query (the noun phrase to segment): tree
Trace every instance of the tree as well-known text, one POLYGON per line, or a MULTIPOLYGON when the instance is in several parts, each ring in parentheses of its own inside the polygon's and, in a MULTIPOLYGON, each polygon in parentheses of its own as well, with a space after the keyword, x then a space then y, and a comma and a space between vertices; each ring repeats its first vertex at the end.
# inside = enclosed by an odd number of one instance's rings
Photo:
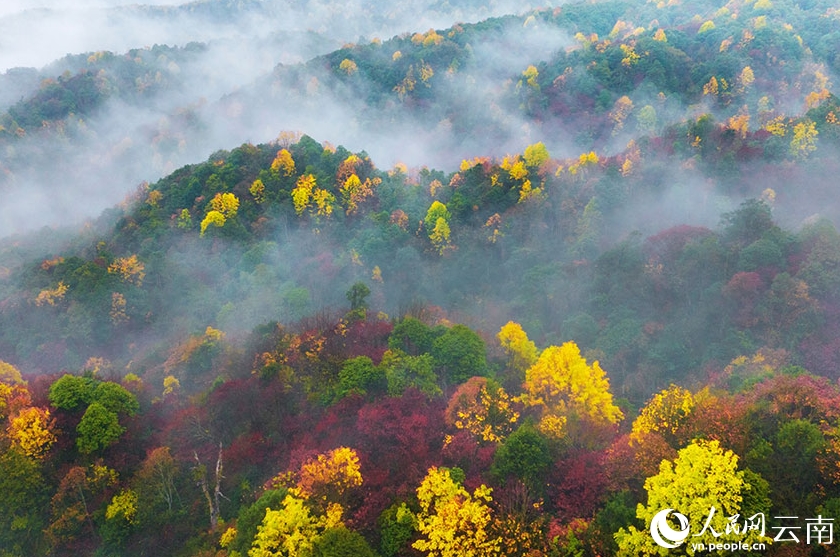
POLYGON ((56 442, 56 436, 54 432, 54 422, 51 418, 48 410, 34 407, 30 407, 22 410, 15 416, 11 420, 7 431, 13 445, 27 456, 38 459, 43 458, 48 450, 56 442))
POLYGON ((526 166, 532 168, 538 168, 548 161, 550 157, 547 149, 543 142, 540 142, 527 146, 523 155, 526 166))
POLYGON ((623 418, 621 410, 614 404, 607 377, 596 360, 590 367, 582 356, 576 344, 570 341, 559 347, 551 346, 544 350, 535 364, 526 371, 523 399, 527 405, 537 408, 540 414, 539 429, 548 436, 557 438, 565 436, 567 420, 570 416, 600 424, 615 424, 623 418))
POLYGON ((304 499, 290 494, 286 496, 280 509, 267 509, 252 546, 248 553, 249 557, 308 557, 312 555, 313 547, 318 537, 327 529, 342 526, 340 506, 335 505, 323 516, 316 516, 312 514, 304 499))
POLYGON ((631 441, 642 442, 647 433, 657 433, 664 436, 669 442, 673 442, 677 434, 684 425, 696 404, 694 397, 690 391, 672 384, 670 387, 656 394, 641 411, 639 417, 632 423, 631 441))
POLYGON ((78 436, 75 442, 80 452, 87 454, 107 448, 119 438, 125 430, 119 423, 118 415, 98 402, 94 402, 89 405, 76 429, 78 436))
POLYGON ((427 354, 416 356, 411 356, 399 350, 388 350, 383 355, 380 365, 384 370, 387 386, 388 395, 394 397, 400 396, 409 388, 414 388, 430 397, 441 395, 441 390, 437 383, 437 377, 433 371, 434 361, 431 355, 427 354))
POLYGON ((346 293, 346 297, 351 306, 351 312, 363 311, 368 308, 367 299, 371 292, 369 287, 364 282, 355 282, 346 293))
POLYGON ((430 206, 424 219, 424 227, 434 247, 441 253, 451 246, 450 235, 451 231, 449 225, 451 214, 445 205, 439 201, 435 200, 430 206))
MULTIPOLYGON (((747 543, 766 542, 758 530, 745 530, 744 521, 750 521, 755 513, 768 512, 768 508, 750 508, 742 504, 746 493, 759 487, 747 482, 745 472, 737 469, 738 457, 730 451, 722 449, 717 441, 694 441, 679 452, 674 461, 663 460, 658 474, 647 479, 644 486, 648 496, 647 505, 638 504, 636 515, 648 527, 656 515, 671 508, 689 519, 690 540, 694 543, 720 543, 736 541, 747 543), (740 516, 737 533, 733 529, 729 517, 740 516)), ((619 549, 619 555, 670 555, 672 549, 655 544, 650 532, 632 527, 626 529, 622 528, 615 536, 619 549)))
POLYGON ((491 384, 485 377, 472 377, 458 388, 450 399, 445 415, 448 425, 467 430, 480 442, 498 442, 503 440, 513 429, 519 417, 519 413, 513 409, 510 398, 503 388, 495 384, 491 384))
POLYGON ((316 502, 325 508, 328 503, 342 503, 346 492, 351 489, 362 485, 363 481, 358 455, 355 450, 347 447, 341 447, 320 455, 303 463, 298 474, 297 489, 300 494, 316 502))
POLYGON ((282 173, 284 176, 289 177, 293 175, 295 171, 295 163, 291 154, 287 149, 283 149, 278 151, 276 156, 271 165, 271 171, 278 173, 282 173))
POLYGON ((529 340, 527 335, 520 324, 510 321, 502 327, 497 335, 498 340, 508 357, 508 367, 520 374, 524 377, 524 372, 538 360, 538 350, 535 344, 529 340))
POLYGON ((535 496, 540 497, 544 495, 545 487, 545 477, 552 463, 547 439, 535 428, 531 424, 526 422, 506 439, 497 451, 491 469, 491 474, 503 483, 512 478, 520 480, 535 496))
POLYGON ((352 394, 367 395, 368 393, 377 394, 385 392, 387 388, 385 373, 381 367, 374 365, 369 356, 360 356, 346 360, 343 364, 338 376, 339 380, 335 390, 335 401, 352 394))
POLYGON ((416 549, 427 552, 428 557, 490 557, 500 554, 501 540, 490 535, 488 528, 492 522, 492 512, 490 506, 492 490, 484 485, 480 486, 471 494, 458 482, 453 479, 449 469, 432 467, 417 490, 417 496, 421 510, 417 517, 417 527, 422 537, 411 545, 416 549))
POLYGON ((439 370, 440 377, 451 384, 459 384, 474 376, 482 376, 487 374, 486 351, 485 344, 481 337, 465 325, 455 324, 432 342, 431 353, 439 370))
POLYGON ((130 256, 116 259, 108 266, 108 273, 119 275, 123 282, 129 283, 138 287, 142 286, 142 282, 145 277, 145 266, 138 258, 135 253, 130 256))
POLYGON ((366 540, 359 533, 349 530, 343 526, 337 526, 325 530, 322 535, 315 539, 312 550, 312 557, 377 557, 371 548, 366 540))
POLYGON ((179 471, 178 464, 172 456, 169 447, 163 446, 151 450, 141 464, 136 476, 140 500, 151 512, 159 506, 165 505, 167 511, 172 511, 178 498, 175 481, 179 471))
POLYGON ((45 521, 44 512, 50 507, 46 488, 39 463, 13 448, 0 455, 0 549, 0 553, 11 556, 38 555, 46 555, 45 539, 43 531, 45 521))

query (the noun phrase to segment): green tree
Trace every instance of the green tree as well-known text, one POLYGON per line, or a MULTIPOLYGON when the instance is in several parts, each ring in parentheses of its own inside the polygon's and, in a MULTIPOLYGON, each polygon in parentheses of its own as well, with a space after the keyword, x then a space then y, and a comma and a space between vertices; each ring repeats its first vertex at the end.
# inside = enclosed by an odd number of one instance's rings
POLYGON ((544 495, 545 477, 552 463, 548 440, 530 423, 525 423, 509 436, 496 452, 491 469, 491 474, 503 483, 510 478, 518 479, 537 497, 544 495))
POLYGON ((345 360, 339 373, 339 380, 335 390, 335 401, 339 400, 351 394, 358 394, 364 396, 370 393, 374 395, 385 392, 387 388, 387 382, 384 371, 381 367, 375 366, 370 358, 365 355, 345 360))
POLYGON ((0 455, 0 555, 19 557, 46 554, 43 531, 45 523, 44 510, 49 508, 49 502, 40 466, 37 462, 13 448, 0 455))
POLYGON ((106 448, 118 439, 125 430, 119 423, 118 415, 98 402, 94 402, 89 405, 76 429, 78 435, 76 442, 79 451, 85 454, 89 454, 106 448))
POLYGON ((487 374, 486 349, 484 341, 473 331, 464 325, 456 324, 433 341, 431 353, 435 361, 435 365, 442 379, 450 384, 459 384, 474 376, 483 376, 487 374))
POLYGON ((333 528, 329 528, 324 531, 322 535, 317 538, 313 544, 312 553, 312 557, 376 557, 376 555, 367 542, 359 533, 350 530, 343 526, 338 526, 333 528))

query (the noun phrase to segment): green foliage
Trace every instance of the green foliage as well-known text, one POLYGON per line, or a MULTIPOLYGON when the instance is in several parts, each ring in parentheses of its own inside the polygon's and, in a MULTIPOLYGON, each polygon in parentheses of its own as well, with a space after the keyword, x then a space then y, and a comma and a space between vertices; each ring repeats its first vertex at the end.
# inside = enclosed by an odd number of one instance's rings
POLYGON ((433 372, 434 361, 431 355, 425 354, 417 356, 411 356, 398 350, 388 350, 383 356, 381 366, 384 370, 387 386, 388 395, 395 397, 401 396, 409 388, 415 388, 432 398, 443 393, 437 383, 437 375, 433 372))
POLYGON ((411 316, 406 316, 395 325, 393 330, 388 339, 388 345, 391 350, 400 350, 410 355, 415 356, 430 352, 436 335, 433 329, 421 321, 411 316))
POLYGON ((376 555, 367 542, 359 533, 349 530, 343 526, 332 528, 328 528, 315 541, 312 548, 312 557, 376 557, 376 555))
POLYGON ((358 394, 364 396, 369 394, 374 396, 387 391, 387 383, 385 371, 381 367, 375 366, 369 356, 360 356, 345 361, 339 373, 338 384, 335 389, 335 401, 352 394, 358 394))
POLYGON ((484 341, 473 331, 464 325, 456 324, 433 341, 431 353, 434 359, 436 368, 439 372, 439 376, 450 384, 459 384, 474 376, 483 376, 487 375, 486 349, 484 341))
POLYGON ((45 554, 46 549, 43 531, 45 524, 45 512, 49 507, 49 495, 41 469, 37 462, 14 449, 9 449, 0 455, 0 547, 11 556, 20 556, 45 554))
POLYGON ((415 534, 417 530, 416 519, 413 512, 404 503, 394 504, 384 511, 380 517, 380 554, 384 557, 394 557, 405 549, 409 541, 415 534))
POLYGON ((531 424, 526 422, 508 437, 496 452, 491 469, 491 474, 503 483, 510 479, 518 479, 536 496, 544 495, 545 485, 545 477, 552 463, 548 440, 531 424))
POLYGON ((93 400, 94 386, 94 381, 89 378, 76 376, 65 374, 51 385, 49 391, 49 396, 50 402, 54 407, 65 410, 73 410, 84 404, 88 404, 93 400))
POLYGON ((89 405, 76 429, 78 435, 76 441, 79 451, 85 455, 105 449, 117 440, 125 430, 119 423, 118 415, 98 402, 94 402, 89 405))

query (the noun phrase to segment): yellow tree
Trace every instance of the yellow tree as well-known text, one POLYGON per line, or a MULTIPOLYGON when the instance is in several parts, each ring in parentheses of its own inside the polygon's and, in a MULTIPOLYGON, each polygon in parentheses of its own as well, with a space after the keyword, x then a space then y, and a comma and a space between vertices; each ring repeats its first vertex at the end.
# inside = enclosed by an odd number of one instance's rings
POLYGON ((711 543, 742 542, 748 544, 770 541, 759 528, 759 513, 767 512, 770 503, 766 492, 761 493, 760 478, 755 474, 748 475, 738 469, 738 457, 731 451, 721 448, 718 441, 695 441, 680 451, 674 461, 662 460, 658 474, 648 478, 644 485, 648 497, 647 505, 637 505, 636 515, 646 526, 641 531, 632 526, 628 529, 621 528, 615 536, 619 549, 618 556, 661 555, 672 555, 677 548, 692 554, 693 550, 685 545, 687 540, 694 543, 711 543), (682 515, 682 528, 678 531, 664 522, 670 510, 682 515), (753 508, 746 508, 744 495, 749 491, 755 491, 750 496, 753 508), (652 533, 660 539, 655 543, 652 533))
POLYGON ((135 253, 129 256, 115 259, 108 267, 108 272, 112 274, 118 274, 123 281, 140 287, 145 276, 145 266, 138 258, 135 253))
POLYGON ((295 164, 291 153, 286 149, 281 149, 277 154, 270 167, 272 171, 278 173, 282 172, 284 176, 289 177, 293 175, 295 171, 295 164))
POLYGON ((623 418, 621 410, 614 404, 607 377, 596 360, 590 367, 582 356, 577 345, 570 341, 559 347, 551 346, 544 350, 534 365, 527 370, 522 398, 525 403, 538 409, 540 416, 539 428, 546 435, 557 438, 563 437, 566 433, 566 424, 569 417, 586 420, 600 425, 615 424, 623 418))
POLYGON ((670 442, 683 426, 697 404, 691 392, 676 385, 671 385, 670 387, 656 394, 641 411, 639 416, 633 423, 630 437, 631 441, 641 443, 647 434, 654 433, 662 435, 670 442))
POLYGON ((359 460, 357 454, 353 449, 346 447, 339 447, 306 462, 301 467, 297 484, 297 488, 300 494, 315 500, 322 505, 328 502, 342 502, 344 494, 350 489, 362 485, 363 481, 359 460))
POLYGON ((445 414, 446 423, 459 429, 466 429, 480 442, 501 442, 511 433, 519 418, 519 414, 513 407, 511 399, 504 389, 497 385, 489 384, 487 378, 481 377, 472 377, 458 388, 450 399, 445 414))
POLYGON ((804 159, 808 157, 810 153, 816 150, 816 142, 818 134, 816 127, 815 122, 811 121, 804 121, 795 125, 793 129, 793 137, 790 144, 790 154, 797 158, 804 159))
POLYGON ((480 486, 471 494, 458 482, 453 479, 448 469, 432 467, 417 490, 417 495, 421 510, 417 517, 417 528, 422 536, 411 545, 415 549, 426 552, 429 557, 491 557, 500 555, 501 539, 492 536, 489 530, 493 518, 490 506, 492 490, 484 485, 480 486))
POLYGON ((526 333, 518 323, 510 321, 502 327, 496 336, 508 357, 508 366, 519 373, 523 373, 538 360, 538 350, 535 344, 528 337, 526 333))
POLYGON ((290 494, 285 497, 281 509, 267 509, 252 546, 248 553, 249 557, 310 557, 315 542, 326 529, 342 526, 341 516, 342 512, 340 505, 332 505, 323 516, 313 515, 304 499, 290 494))
POLYGON ((20 449, 23 454, 38 459, 42 458, 56 440, 56 436, 54 432, 54 422, 51 418, 48 410, 35 407, 29 407, 23 409, 11 419, 7 431, 12 444, 20 449))

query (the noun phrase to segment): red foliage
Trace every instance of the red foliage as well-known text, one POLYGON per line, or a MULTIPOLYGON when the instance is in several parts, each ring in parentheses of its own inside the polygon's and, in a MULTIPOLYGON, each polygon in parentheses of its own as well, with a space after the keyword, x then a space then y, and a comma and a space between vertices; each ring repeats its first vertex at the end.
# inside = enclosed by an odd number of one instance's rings
POLYGON ((645 252, 648 257, 655 257, 660 261, 666 262, 675 260, 678 255, 689 242, 705 237, 712 234, 711 230, 704 227, 699 227, 687 225, 679 225, 665 230, 646 239, 644 247, 645 252))
POLYGON ((583 451, 574 452, 557 461, 553 470, 548 495, 551 505, 555 508, 557 517, 566 522, 574 518, 593 518, 602 503, 607 488, 608 480, 605 470, 606 453, 599 451, 583 451))
POLYGON ((360 356, 369 356, 375 365, 379 364, 384 353, 388 348, 388 338, 393 329, 393 324, 387 321, 375 320, 364 320, 351 323, 344 338, 348 358, 360 356))

